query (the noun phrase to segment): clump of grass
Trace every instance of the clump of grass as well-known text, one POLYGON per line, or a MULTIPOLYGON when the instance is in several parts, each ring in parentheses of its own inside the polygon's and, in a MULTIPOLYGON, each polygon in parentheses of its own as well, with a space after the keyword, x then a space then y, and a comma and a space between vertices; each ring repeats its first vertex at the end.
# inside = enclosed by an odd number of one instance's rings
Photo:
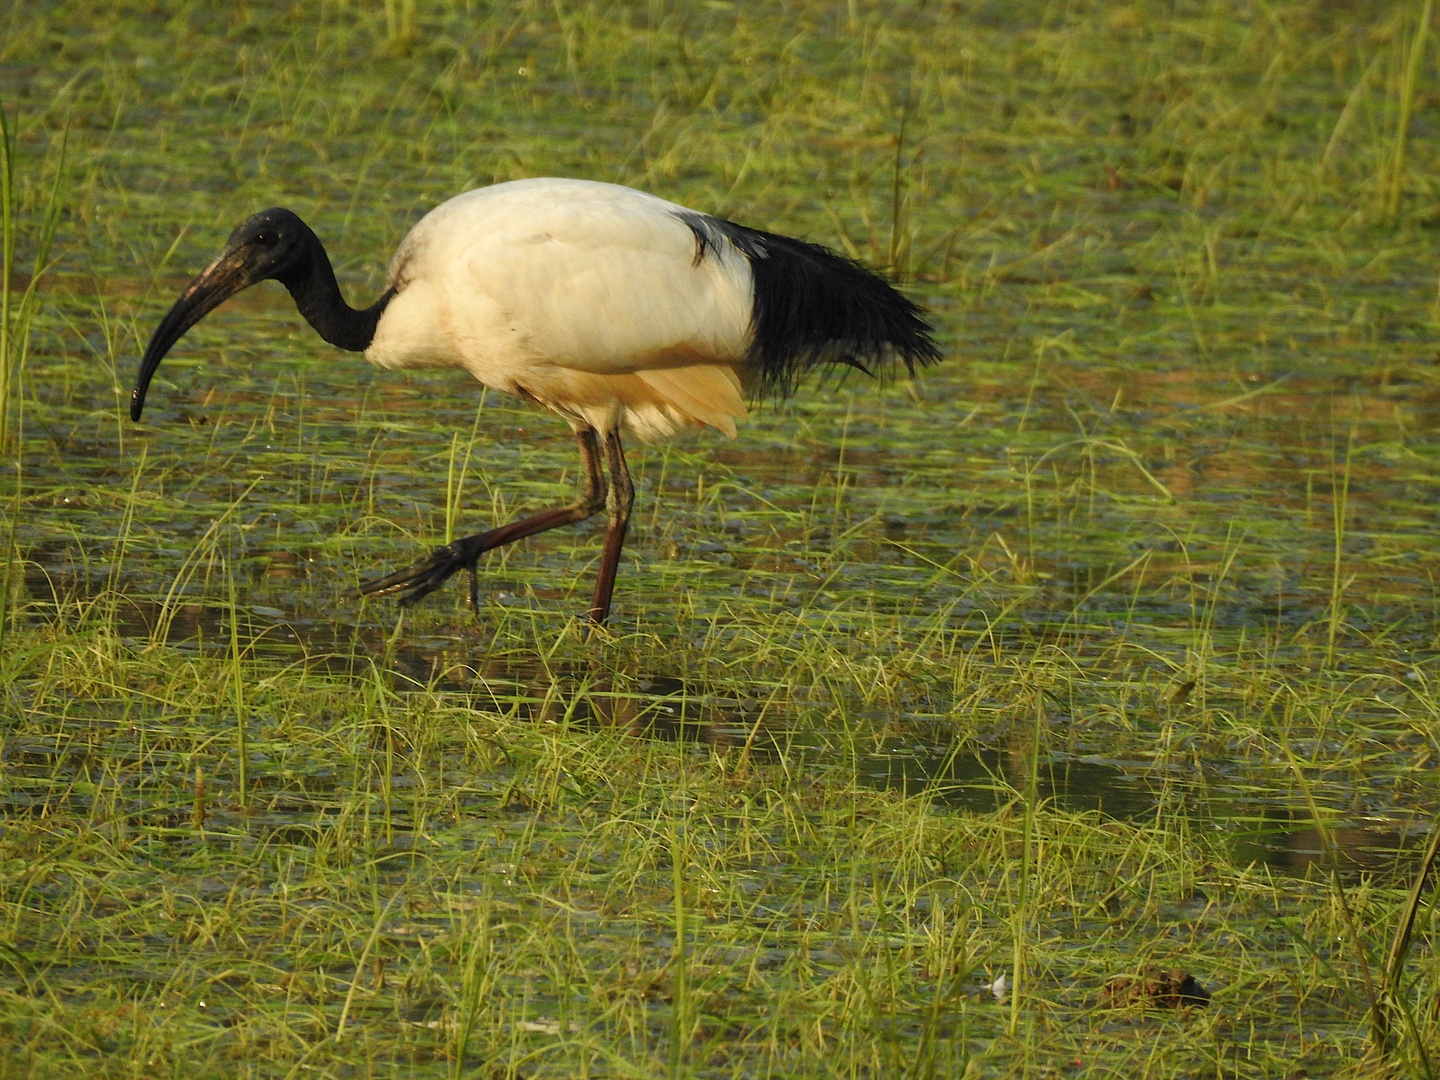
POLYGON ((34 218, 38 220, 37 234, 30 238, 35 256, 28 281, 19 289, 15 266, 22 228, 17 200, 15 145, 4 97, 0 95, 0 454, 10 467, 11 496, 0 566, 0 653, 5 649, 5 638, 12 614, 13 569, 17 559, 16 533, 23 492, 23 459, 20 447, 23 437, 22 385, 36 310, 39 283, 47 270, 60 212, 60 179, 63 174, 63 149, 47 205, 34 218))

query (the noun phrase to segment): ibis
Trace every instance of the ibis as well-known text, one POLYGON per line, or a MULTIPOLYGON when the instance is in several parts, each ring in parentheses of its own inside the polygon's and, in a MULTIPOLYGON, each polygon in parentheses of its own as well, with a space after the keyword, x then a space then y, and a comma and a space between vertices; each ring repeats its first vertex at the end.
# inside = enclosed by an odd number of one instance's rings
POLYGON ((139 422, 150 382, 164 356, 187 330, 232 295, 265 279, 275 279, 289 290, 300 313, 325 341, 385 368, 462 367, 483 385, 558 412, 575 434, 583 467, 577 497, 570 502, 440 546, 409 567, 360 586, 365 596, 400 594, 401 604, 414 603, 461 569, 470 571, 470 601, 478 606, 476 560, 491 549, 607 511, 608 523, 588 618, 596 626, 606 621, 634 495, 623 440, 653 441, 692 427, 710 427, 733 437, 751 399, 784 398, 810 370, 845 365, 879 376, 902 365, 910 373, 941 358, 924 311, 877 273, 820 245, 736 224, 628 187, 575 179, 537 178, 495 184, 455 196, 427 213, 406 236, 390 263, 386 289, 372 305, 356 310, 344 301, 328 255, 314 231, 290 210, 274 208, 255 213, 234 230, 220 255, 191 282, 156 328, 140 363, 131 401, 131 418, 139 422))

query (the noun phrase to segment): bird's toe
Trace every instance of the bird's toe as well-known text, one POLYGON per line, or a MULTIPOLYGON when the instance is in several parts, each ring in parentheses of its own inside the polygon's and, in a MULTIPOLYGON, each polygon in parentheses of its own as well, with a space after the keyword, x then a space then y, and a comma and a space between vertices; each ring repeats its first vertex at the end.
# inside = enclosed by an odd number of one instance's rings
POLYGON ((474 556, 452 545, 444 545, 408 567, 382 578, 362 583, 358 590, 363 596, 377 597, 403 593, 399 600, 402 606, 408 606, 436 589, 454 573, 474 564, 474 556))

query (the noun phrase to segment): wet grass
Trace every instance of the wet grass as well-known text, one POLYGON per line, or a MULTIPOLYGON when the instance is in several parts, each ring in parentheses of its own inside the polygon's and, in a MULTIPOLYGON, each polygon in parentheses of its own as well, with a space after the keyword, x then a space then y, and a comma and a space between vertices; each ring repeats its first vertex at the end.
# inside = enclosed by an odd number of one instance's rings
POLYGON ((93 7, 32 1, 0 11, 0 95, 15 144, 5 220, 6 530, 13 519, 0 672, 0 1076, 1433 1076, 1440 974, 1426 894, 1395 986, 1384 965, 1437 804, 1436 484, 1440 484, 1435 51, 1428 4, 925 5, 369 4, 93 7), (621 571, 612 635, 586 645, 578 621, 598 551, 594 529, 550 534, 490 558, 476 614, 453 587, 409 613, 355 598, 354 585, 463 529, 569 497, 576 461, 562 424, 446 374, 379 374, 313 339, 279 288, 248 292, 192 331, 158 374, 143 427, 123 415, 136 358, 155 320, 241 216, 280 203, 315 223, 356 300, 379 290, 385 257, 423 210, 466 186, 546 173, 624 182, 745 222, 817 239, 892 268, 934 312, 951 359, 913 384, 826 383, 752 417, 735 444, 704 436, 635 453, 639 519, 621 571), (1185 1010, 1115 1007, 1108 980, 1152 965, 1190 971, 1214 1000, 1185 1010))

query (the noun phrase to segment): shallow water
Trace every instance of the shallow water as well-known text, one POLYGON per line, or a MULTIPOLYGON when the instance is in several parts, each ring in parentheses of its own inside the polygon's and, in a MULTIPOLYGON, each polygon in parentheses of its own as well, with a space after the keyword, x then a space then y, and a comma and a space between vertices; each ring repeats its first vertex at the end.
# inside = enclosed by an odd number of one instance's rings
MULTIPOLYGON (((764 701, 732 685, 714 689, 655 669, 620 669, 598 662, 557 665, 536 654, 489 653, 483 625, 455 632, 388 638, 383 629, 318 618, 292 619, 276 608, 242 607, 236 638, 245 654, 272 664, 303 663, 308 669, 355 677, 377 672, 402 695, 407 687, 464 695, 478 707, 537 723, 628 730, 638 737, 682 742, 712 753, 741 753, 760 762, 784 757, 816 768, 851 768, 864 784, 932 798, 936 804, 965 812, 992 813, 1025 800, 1033 765, 1036 797, 1067 811, 1089 811, 1120 820, 1146 821, 1161 815, 1184 815, 1196 829, 1221 835, 1219 846, 1237 866, 1266 865, 1282 873, 1302 875, 1331 868, 1399 885, 1408 882, 1431 828, 1428 812, 1360 795, 1363 788, 1395 785, 1394 763, 1333 783, 1332 809, 1319 827, 1288 779, 1244 763, 1209 762, 1201 769, 1149 756, 1107 753, 1098 739, 1092 748, 1030 755, 1029 734, 1013 728, 1008 736, 947 739, 943 703, 925 702, 933 712, 881 712, 861 701, 814 700, 757 689, 764 701), (882 732, 869 748, 837 744, 826 729, 859 720, 882 732)), ((213 602, 163 602, 114 595, 114 626, 137 648, 159 641, 181 652, 225 658, 232 651, 231 607, 213 602)), ((48 786, 87 767, 56 759, 39 744, 23 741, 8 745, 16 798, 12 810, 29 803, 24 776, 31 771, 48 786)), ((35 605, 36 615, 85 601, 78 582, 33 566, 26 580, 32 597, 53 596, 35 605)), ((276 828, 306 829, 318 806, 302 799, 266 809, 264 820, 276 828)), ((491 602, 550 603, 571 599, 559 591, 550 596, 494 594, 491 602)), ((273 556, 256 577, 273 574, 273 556)), ((1064 713, 1057 711, 1048 722, 1063 723, 1064 713)), ((279 560, 287 578, 292 563, 279 560)))
MULTIPOLYGON (((785 615, 808 635, 840 635, 858 659, 934 634, 998 671, 1052 651, 1066 670, 1041 786, 1062 805, 1129 817, 1181 811, 1226 836, 1232 859, 1303 870, 1314 860, 1314 822, 1297 800, 1292 773, 1242 746, 1234 764, 1113 740, 1114 717, 1131 731, 1196 675, 1199 651, 1250 657, 1184 694, 1157 722, 1173 732, 1198 705, 1241 717, 1255 706, 1245 683, 1262 671, 1302 680, 1323 667, 1375 683, 1370 715, 1352 714, 1383 744, 1357 776, 1319 783, 1344 865, 1393 865, 1436 785, 1426 770, 1429 715, 1411 708, 1436 656, 1433 484, 1428 435, 1440 405, 1430 346, 1401 333, 1354 343, 1331 331, 1328 353, 1240 368, 1088 354, 1004 367, 970 358, 1027 332, 1001 305, 963 312, 964 353, 918 382, 878 390, 855 381, 810 389, 786 409, 760 409, 735 444, 704 437, 633 453, 640 503, 617 593, 616 628, 684 644, 698 625, 716 643, 785 615), (1347 366, 1346 352, 1392 357, 1376 375, 1347 366), (1334 622, 1340 644, 1320 644, 1334 622)), ((715 746, 827 747, 827 726, 863 727, 875 749, 840 753, 871 783, 934 791, 943 802, 980 811, 1005 803, 1020 788, 998 730, 954 721, 965 690, 928 676, 919 698, 875 704, 856 692, 820 704, 773 688, 781 669, 711 685, 663 659, 610 672, 565 671, 509 648, 491 656, 486 629, 508 610, 557 626, 580 605, 595 559, 595 523, 528 541, 484 567, 481 612, 471 619, 458 579, 415 611, 396 641, 393 607, 359 602, 353 584, 406 562, 440 538, 450 485, 457 531, 567 498, 576 462, 563 426, 442 373, 396 378, 303 339, 289 352, 265 342, 297 331, 284 292, 257 288, 191 333, 162 368, 142 427, 117 416, 124 395, 54 352, 38 354, 24 478, 31 515, 18 523, 34 617, 118 589, 117 624, 128 640, 220 653, 229 648, 230 588, 243 611, 246 650, 352 673, 380 663, 394 684, 452 688, 498 710, 632 726, 715 746)), ((104 303, 125 304, 142 289, 105 281, 104 303)), ((54 285, 57 306, 87 302, 65 278, 54 285)))

